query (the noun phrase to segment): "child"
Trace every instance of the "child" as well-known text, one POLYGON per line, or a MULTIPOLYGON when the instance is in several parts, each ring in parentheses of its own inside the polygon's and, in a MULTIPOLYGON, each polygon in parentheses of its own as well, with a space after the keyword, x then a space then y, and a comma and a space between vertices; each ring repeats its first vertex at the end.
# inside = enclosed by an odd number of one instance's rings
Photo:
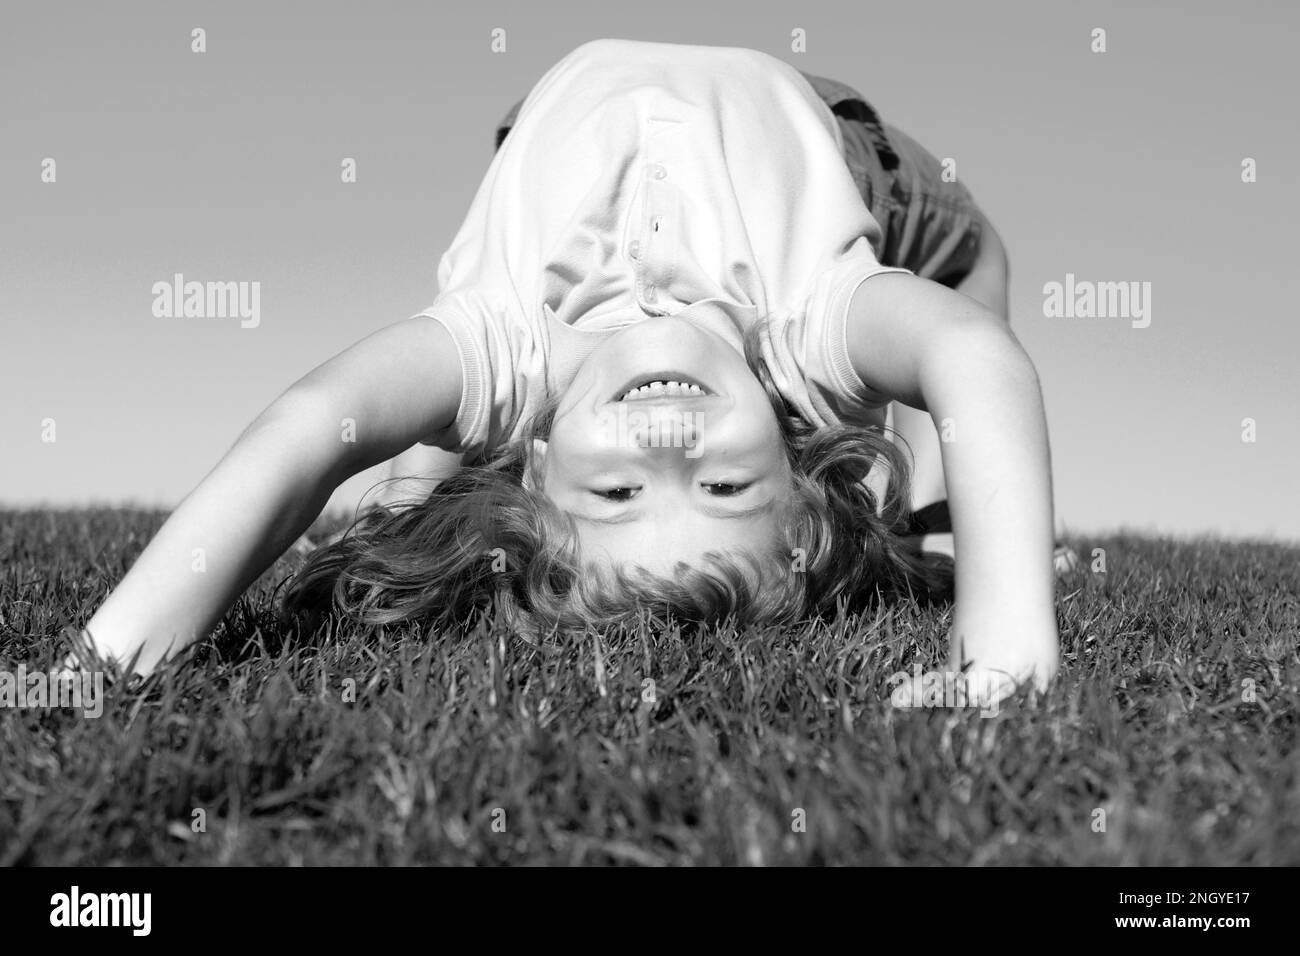
POLYGON ((883 592, 942 589, 944 570, 908 536, 953 530, 957 602, 951 630, 952 665, 1044 685, 1058 666, 1048 445, 1036 371, 1006 325, 1006 262, 999 241, 961 186, 940 183, 932 158, 896 130, 886 130, 858 94, 751 50, 606 40, 584 44, 549 70, 498 135, 499 149, 439 270, 440 295, 426 312, 370 336, 295 383, 261 415, 173 515, 86 627, 91 648, 144 674, 213 627, 233 600, 309 526, 342 479, 399 454, 398 473, 427 473, 426 447, 460 455, 466 465, 419 500, 375 509, 340 540, 314 551, 287 590, 289 611, 338 610, 362 622, 458 626, 491 602, 524 634, 607 625, 644 613, 692 621, 788 622, 883 592), (355 442, 340 442, 340 420, 356 421, 355 442), (206 573, 191 571, 194 548, 205 551, 206 573), (890 414, 904 447, 885 437, 890 414))

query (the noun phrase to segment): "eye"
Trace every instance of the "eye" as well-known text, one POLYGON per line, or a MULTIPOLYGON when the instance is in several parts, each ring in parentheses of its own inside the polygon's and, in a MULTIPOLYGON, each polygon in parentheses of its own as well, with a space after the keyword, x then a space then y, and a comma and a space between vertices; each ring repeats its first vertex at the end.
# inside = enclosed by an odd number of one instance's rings
POLYGON ((619 501, 627 501, 633 498, 639 489, 627 487, 621 487, 604 490, 593 490, 593 494, 606 500, 619 501))
POLYGON ((714 496, 733 496, 739 494, 750 486, 747 484, 735 484, 723 482, 716 482, 714 483, 707 483, 703 485, 707 493, 714 496))

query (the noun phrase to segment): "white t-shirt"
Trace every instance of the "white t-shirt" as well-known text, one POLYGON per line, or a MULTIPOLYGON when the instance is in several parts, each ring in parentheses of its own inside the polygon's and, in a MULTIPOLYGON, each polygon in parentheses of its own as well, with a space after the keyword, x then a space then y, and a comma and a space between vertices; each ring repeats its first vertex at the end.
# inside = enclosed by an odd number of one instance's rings
POLYGON ((434 443, 475 461, 513 439, 550 394, 561 393, 587 355, 612 331, 701 303, 708 325, 740 349, 744 331, 764 316, 769 320, 762 348, 782 395, 815 426, 842 420, 884 424, 886 398, 867 389, 849 363, 845 341, 847 307, 860 282, 875 274, 908 270, 883 267, 872 252, 881 236, 843 158, 843 137, 831 112, 796 69, 755 50, 600 39, 582 45, 550 69, 530 92, 438 270, 440 295, 424 313, 448 327, 462 360, 464 385, 458 417, 434 443))

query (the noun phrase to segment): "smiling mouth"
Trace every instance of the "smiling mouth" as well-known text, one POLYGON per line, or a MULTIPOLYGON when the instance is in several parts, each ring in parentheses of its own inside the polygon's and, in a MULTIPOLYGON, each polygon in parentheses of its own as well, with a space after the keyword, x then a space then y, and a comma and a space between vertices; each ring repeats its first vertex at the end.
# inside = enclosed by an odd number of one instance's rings
POLYGON ((676 373, 661 373, 646 377, 640 377, 632 382, 625 383, 612 399, 617 402, 629 402, 651 400, 680 399, 696 399, 714 396, 713 392, 693 378, 676 373))

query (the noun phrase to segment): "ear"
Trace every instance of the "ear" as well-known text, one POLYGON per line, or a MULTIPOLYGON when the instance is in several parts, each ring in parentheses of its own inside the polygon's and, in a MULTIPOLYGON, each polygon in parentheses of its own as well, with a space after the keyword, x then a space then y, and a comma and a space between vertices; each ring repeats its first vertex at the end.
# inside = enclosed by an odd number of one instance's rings
POLYGON ((532 439, 531 447, 526 457, 525 465, 523 473, 522 484, 524 488, 531 491, 539 488, 539 479, 543 471, 548 451, 548 443, 541 439, 532 439))

